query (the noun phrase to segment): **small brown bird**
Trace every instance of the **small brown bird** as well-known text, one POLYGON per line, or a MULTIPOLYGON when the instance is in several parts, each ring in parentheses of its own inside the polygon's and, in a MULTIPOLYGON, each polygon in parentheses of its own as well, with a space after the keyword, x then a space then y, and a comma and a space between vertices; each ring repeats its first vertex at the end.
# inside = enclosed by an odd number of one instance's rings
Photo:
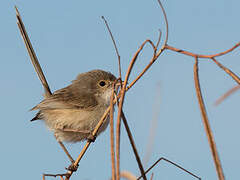
MULTIPOLYGON (((113 88, 112 84, 116 81, 116 77, 110 73, 100 70, 95 70, 80 74, 75 78, 77 79, 72 81, 72 84, 53 93, 52 96, 48 97, 36 106, 31 109, 34 110, 40 110, 36 115, 31 121, 37 120, 39 119, 44 120, 49 129, 53 131, 58 141, 76 142, 84 140, 89 137, 102 116, 110 104, 111 93, 113 88)), ((109 117, 107 117, 98 132, 98 135, 105 130, 109 122, 109 117)))

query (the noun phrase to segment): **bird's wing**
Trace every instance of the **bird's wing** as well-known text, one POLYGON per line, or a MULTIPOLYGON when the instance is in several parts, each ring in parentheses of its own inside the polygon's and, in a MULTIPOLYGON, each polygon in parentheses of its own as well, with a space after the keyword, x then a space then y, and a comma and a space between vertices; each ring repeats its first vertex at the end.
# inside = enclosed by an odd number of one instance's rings
POLYGON ((40 109, 40 110, 53 109, 69 109, 78 108, 82 109, 82 108, 86 109, 90 109, 93 108, 98 105, 98 103, 94 95, 88 90, 81 88, 76 89, 76 86, 73 91, 73 87, 71 85, 67 87, 59 90, 53 93, 52 96, 45 99, 40 103, 36 106, 31 109, 31 110, 35 110, 40 109))

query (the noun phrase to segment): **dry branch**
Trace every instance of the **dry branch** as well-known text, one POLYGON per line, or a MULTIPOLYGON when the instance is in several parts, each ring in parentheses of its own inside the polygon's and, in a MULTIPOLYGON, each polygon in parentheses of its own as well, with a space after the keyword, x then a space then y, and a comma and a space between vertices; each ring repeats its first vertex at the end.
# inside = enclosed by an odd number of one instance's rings
POLYGON ((224 180, 224 176, 223 171, 217 149, 212 131, 210 125, 207 115, 206 109, 204 103, 202 96, 199 79, 198 68, 198 59, 196 56, 196 61, 194 67, 194 79, 196 91, 197 96, 201 112, 203 122, 206 133, 210 147, 215 164, 219 180, 224 180))
MULTIPOLYGON (((162 157, 160 158, 151 166, 145 171, 145 175, 146 174, 153 168, 162 160, 163 160, 173 165, 189 174, 194 177, 200 180, 201 180, 201 178, 195 175, 189 171, 179 165, 174 162, 162 157)), ((136 179, 139 180, 143 177, 141 176, 136 179)))
POLYGON ((236 86, 232 88, 228 91, 222 96, 214 103, 216 106, 223 102, 225 99, 235 92, 240 89, 240 85, 236 85, 236 86))
POLYGON ((205 58, 209 59, 221 56, 231 52, 240 46, 240 42, 234 45, 234 46, 227 50, 222 52, 210 55, 198 54, 194 53, 184 50, 170 46, 166 44, 165 49, 171 50, 176 52, 179 53, 189 56, 200 58, 205 58))
POLYGON ((113 88, 111 96, 110 105, 110 136, 111 156, 112 173, 112 180, 116 180, 116 169, 115 158, 114 143, 114 124, 113 119, 114 107, 113 102, 115 93, 114 95, 114 88, 113 88))

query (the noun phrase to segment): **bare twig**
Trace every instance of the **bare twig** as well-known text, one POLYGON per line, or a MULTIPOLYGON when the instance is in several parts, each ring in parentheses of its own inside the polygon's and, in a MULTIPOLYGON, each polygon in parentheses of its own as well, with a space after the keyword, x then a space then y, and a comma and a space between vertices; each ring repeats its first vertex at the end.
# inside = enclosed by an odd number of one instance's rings
POLYGON ((173 47, 172 47, 168 45, 165 46, 165 49, 168 49, 182 54, 186 54, 184 55, 200 58, 206 58, 210 59, 216 57, 224 55, 231 52, 232 51, 240 46, 240 42, 234 45, 234 46, 227 50, 222 52, 210 55, 208 55, 198 54, 187 51, 173 47))
POLYGON ((104 17, 103 15, 102 18, 103 19, 105 24, 107 28, 111 38, 116 52, 118 59, 119 74, 119 76, 120 80, 122 76, 121 75, 121 64, 120 57, 117 46, 116 47, 116 43, 111 31, 110 27, 109 27, 108 23, 104 17))
POLYGON ((169 29, 167 17, 166 12, 160 0, 157 0, 159 5, 160 5, 160 7, 163 13, 166 27, 166 33, 165 40, 162 47, 159 52, 157 56, 159 56, 164 49, 165 49, 165 45, 167 44, 168 40, 169 29))
MULTIPOLYGON (((117 119, 116 128, 116 180, 120 180, 120 136, 121 124, 121 120, 119 119, 117 119)), ((119 108, 118 111, 119 113, 119 108)))
POLYGON ((150 180, 153 180, 154 173, 152 173, 151 176, 150 180))
POLYGON ((114 143, 114 125, 113 118, 114 108, 113 104, 114 96, 114 88, 113 88, 111 96, 110 105, 110 136, 111 152, 111 157, 112 173, 112 180, 115 180, 116 178, 116 171, 115 158, 114 143))
MULTIPOLYGON (((127 120, 123 112, 122 113, 122 119, 126 130, 131 144, 134 154, 140 170, 142 175, 144 175, 144 171, 142 163, 139 155, 134 141, 133 138, 132 134, 128 125, 127 120)), ((144 176, 143 177, 144 179, 144 176)))
MULTIPOLYGON (((162 160, 163 160, 171 164, 172 164, 178 168, 182 170, 196 178, 200 180, 201 180, 201 178, 195 175, 189 171, 177 164, 172 161, 169 160, 165 158, 162 157, 160 158, 151 166, 145 171, 145 175, 146 174, 154 167, 162 160)), ((143 177, 141 176, 136 179, 139 180, 143 177)))
POLYGON ((197 96, 200 108, 201 113, 204 126, 205 130, 208 140, 212 154, 217 172, 219 180, 223 180, 225 179, 224 176, 223 171, 217 149, 212 131, 210 125, 207 115, 206 109, 204 103, 202 96, 199 79, 198 70, 198 59, 199 58, 195 57, 196 61, 194 67, 194 79, 196 91, 197 96))
POLYGON ((154 51, 154 53, 150 62, 138 76, 131 82, 127 88, 127 90, 131 88, 144 74, 152 65, 155 61, 157 58, 155 52, 156 54, 156 50, 155 46, 151 40, 145 40, 139 48, 135 54, 132 60, 130 65, 133 66, 139 54, 142 50, 144 46, 148 43, 151 45, 154 51))
MULTIPOLYGON (((118 112, 117 119, 116 136, 116 162, 117 160, 116 167, 116 173, 117 180, 121 179, 120 178, 120 122, 122 114, 122 110, 125 94, 126 90, 127 90, 126 88, 130 74, 132 70, 133 66, 136 61, 139 54, 142 50, 144 46, 147 42, 150 42, 151 45, 151 41, 147 40, 140 46, 140 47, 138 50, 135 54, 131 61, 126 74, 123 86, 121 89, 120 94, 120 99, 118 112)), ((143 167, 141 167, 142 165, 138 166, 142 168, 140 168, 141 173, 145 173, 143 167)), ((143 174, 143 176, 144 180, 146 180, 146 176, 143 174)))
POLYGON ((217 61, 216 60, 213 56, 211 59, 222 69, 229 75, 239 84, 240 84, 240 78, 234 73, 229 69, 227 68, 217 61))
POLYGON ((162 34, 162 32, 159 28, 159 35, 158 40, 156 44, 156 49, 157 49, 160 43, 162 34))
POLYGON ((221 103, 228 97, 239 89, 240 89, 240 85, 236 85, 236 86, 227 91, 224 95, 219 98, 219 99, 213 104, 217 106, 218 105, 221 103))
MULTIPOLYGON (((166 48, 168 40, 169 28, 167 16, 164 8, 160 0, 157 0, 160 7, 163 13, 164 17, 164 19, 166 27, 166 34, 164 42, 162 46, 158 52, 157 53, 157 49, 159 45, 161 39, 161 35, 162 35, 161 31, 160 31, 158 40, 156 46, 151 42, 153 41, 147 40, 145 41, 139 49, 141 52, 140 48, 144 48, 143 47, 147 41, 148 41, 153 48, 154 52, 154 54, 151 60, 147 66, 144 69, 137 77, 136 79, 131 82, 131 84, 126 88, 128 89, 136 83, 144 74, 152 65, 157 59, 164 51, 166 48)), ((136 54, 138 55, 137 52, 136 54)))

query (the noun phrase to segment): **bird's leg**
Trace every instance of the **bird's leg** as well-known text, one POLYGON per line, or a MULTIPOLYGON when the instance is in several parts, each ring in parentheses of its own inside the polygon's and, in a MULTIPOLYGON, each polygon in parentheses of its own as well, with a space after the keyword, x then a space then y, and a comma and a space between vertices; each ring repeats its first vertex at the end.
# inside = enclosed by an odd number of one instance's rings
POLYGON ((72 163, 76 162, 74 160, 64 145, 61 141, 57 140, 57 141, 64 151, 68 157, 71 162, 72 163))
POLYGON ((56 134, 55 137, 57 140, 57 141, 68 157, 71 162, 71 165, 67 168, 66 169, 73 172, 77 170, 78 167, 79 166, 74 164, 75 161, 74 160, 66 148, 62 142, 57 139, 56 134))

